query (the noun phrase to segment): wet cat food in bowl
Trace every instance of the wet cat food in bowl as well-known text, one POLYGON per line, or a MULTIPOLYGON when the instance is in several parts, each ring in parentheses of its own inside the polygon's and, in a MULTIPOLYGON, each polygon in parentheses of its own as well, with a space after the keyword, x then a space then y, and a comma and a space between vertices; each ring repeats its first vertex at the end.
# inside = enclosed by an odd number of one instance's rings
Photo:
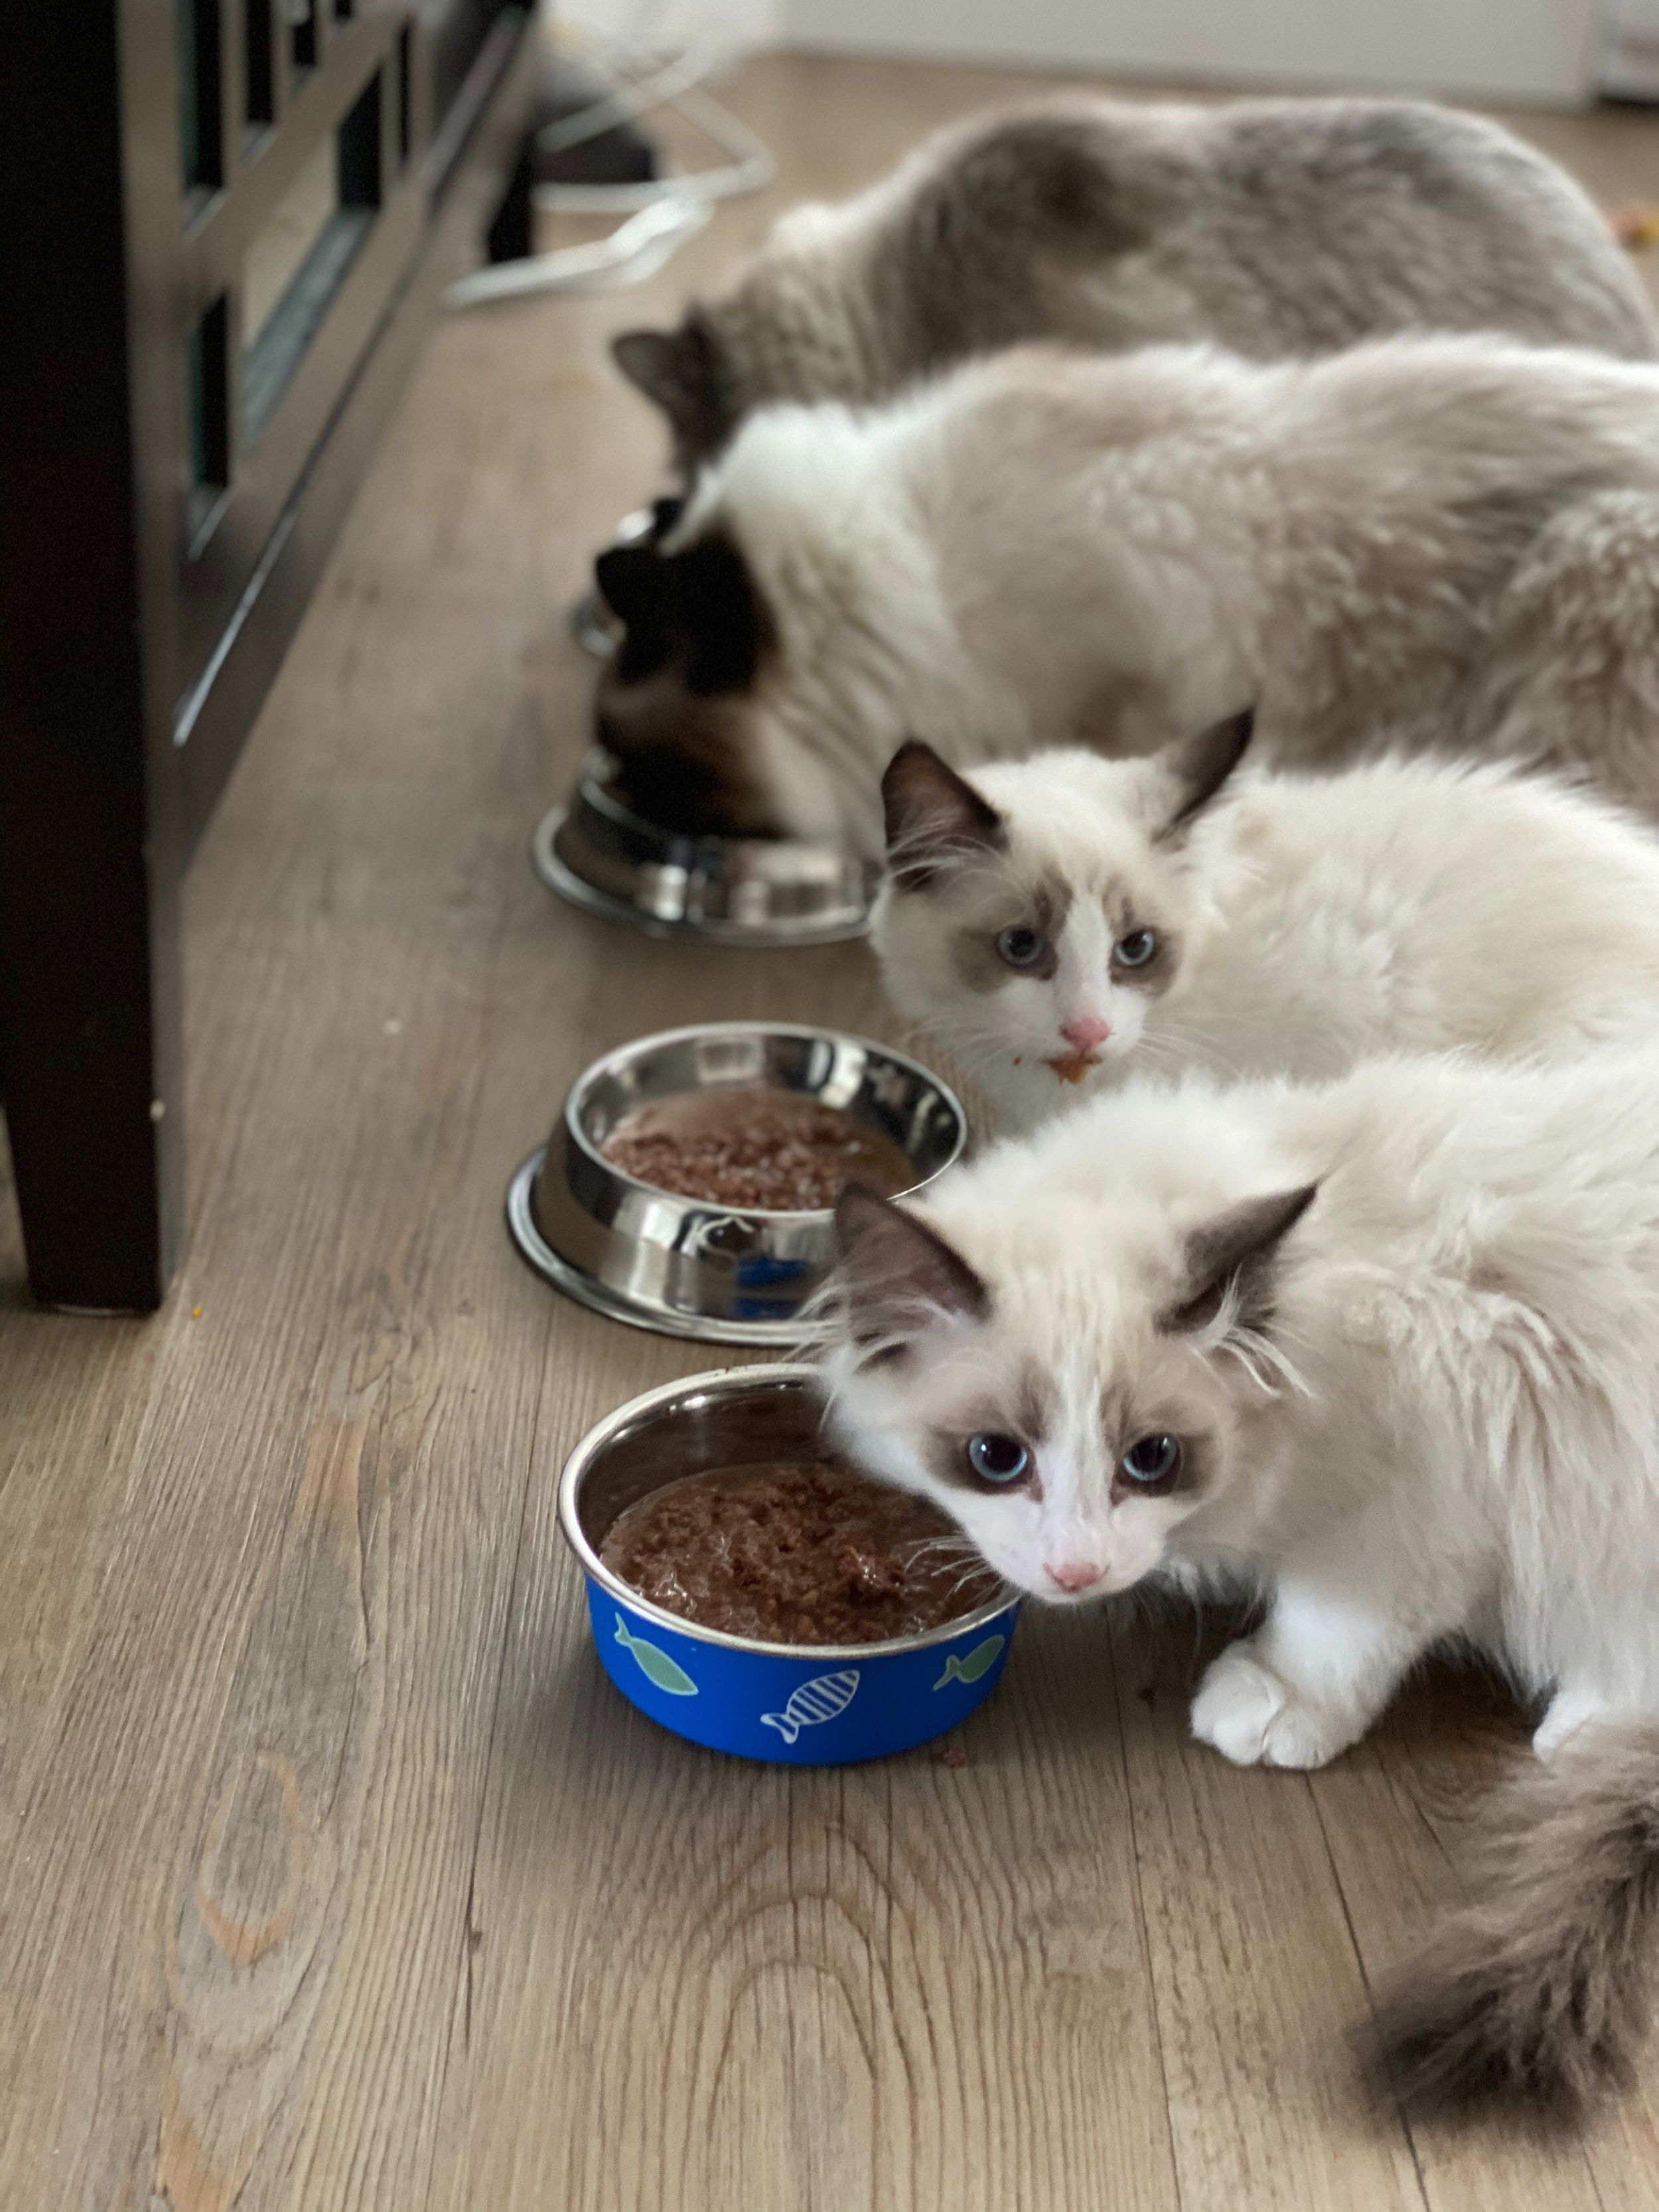
POLYGON ((654 935, 759 948, 836 943, 865 934, 880 870, 841 842, 713 836, 654 822, 635 810, 606 753, 589 754, 568 803, 544 816, 532 839, 532 863, 544 883, 583 910, 654 935))
POLYGON ((887 1197, 910 1188, 916 1177, 909 1161, 891 1138, 810 1097, 769 1091, 736 1093, 700 1091, 663 1099, 636 1109, 618 1124, 600 1146, 606 1159, 641 1182, 676 1194, 769 1212, 805 1212, 832 1207, 847 1183, 854 1180, 887 1197))
POLYGON ((940 1079, 902 1054, 853 1036, 793 1025, 736 1023, 701 1025, 640 1039, 598 1061, 575 1083, 547 1144, 520 1167, 508 1192, 508 1227, 522 1255, 561 1291, 611 1317, 667 1334, 775 1348, 798 1341, 799 1310, 823 1282, 834 1261, 833 1200, 842 1182, 857 1179, 893 1195, 924 1186, 961 1156, 967 1135, 961 1104, 940 1079))
POLYGON ((782 1644, 866 1644, 919 1634, 944 1626, 997 1594, 990 1570, 964 1559, 963 1540, 945 1516, 925 1499, 890 1488, 830 1461, 788 1461, 708 1470, 664 1486, 623 1511, 601 1545, 600 1559, 619 1578, 661 1609, 726 1633, 782 1644))
POLYGON ((610 1414, 574 1449, 560 1480, 560 1525, 582 1566, 597 1650, 611 1681, 638 1707, 671 1729, 716 1749, 774 1762, 831 1764, 891 1755, 953 1728, 989 1695, 1001 1673, 1019 1609, 931 1506, 824 1461, 810 1369, 764 1365, 702 1376, 652 1390, 610 1414))

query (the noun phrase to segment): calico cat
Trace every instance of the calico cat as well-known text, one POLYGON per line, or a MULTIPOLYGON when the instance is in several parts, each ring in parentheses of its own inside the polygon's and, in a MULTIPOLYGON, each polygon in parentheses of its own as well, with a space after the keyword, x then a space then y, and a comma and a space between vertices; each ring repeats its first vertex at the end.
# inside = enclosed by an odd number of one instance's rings
POLYGON ((776 399, 875 400, 961 359, 1033 337, 1116 350, 1160 341, 1211 338, 1255 358, 1334 350, 1365 337, 1411 328, 1503 331, 1529 341, 1579 343, 1632 358, 1659 351, 1655 319, 1630 266, 1586 195, 1560 169, 1492 122, 1422 103, 1363 100, 1250 100, 1204 108, 1069 97, 970 118, 927 141, 890 176, 842 205, 799 207, 779 222, 756 259, 720 295, 690 310, 677 331, 630 331, 613 342, 619 367, 667 416, 679 466, 689 477, 753 408, 776 399))
POLYGON ((1374 1053, 1468 1048, 1490 1057, 1560 1056, 1659 1011, 1659 838, 1597 800, 1500 767, 1391 760, 1320 780, 1239 769, 1251 728, 1246 714, 1140 761, 1112 761, 1076 750, 983 768, 965 780, 923 744, 902 747, 884 776, 890 872, 874 912, 872 938, 890 1000, 953 1054, 1007 1129, 1024 1130, 1139 1069, 1332 1077, 1374 1053))
POLYGON ((1237 1763, 1317 1768, 1362 1736, 1421 1655, 1449 1640, 1486 1651, 1543 1710, 1533 1745, 1545 1765, 1499 1813, 1483 1890, 1438 1938, 1383 2016, 1384 2044, 1406 2094, 1583 2106, 1626 2080, 1647 2019, 1659 1904, 1659 1035, 1558 1066, 1498 1068, 1455 1058, 1372 1060, 1329 1086, 1135 1084, 945 1177, 925 1202, 897 1206, 854 1189, 840 1203, 841 1297, 820 1358, 833 1435, 857 1465, 941 1504, 1007 1582, 1045 1601, 1074 1605, 1158 1577, 1258 1591, 1266 1617, 1209 1667, 1191 1709, 1194 1734, 1237 1763))
POLYGON ((1262 366, 1200 348, 1088 358, 1028 347, 968 367, 876 412, 777 407, 751 419, 659 544, 613 550, 599 562, 600 586, 628 629, 598 693, 598 727, 646 812, 672 802, 684 823, 846 835, 873 859, 882 852, 878 775, 905 736, 930 741, 957 767, 1079 741, 1109 753, 1144 753, 1255 701, 1265 757, 1322 770, 1395 744, 1580 769, 1643 809, 1659 808, 1659 368, 1468 337, 1378 341, 1326 359, 1262 366))

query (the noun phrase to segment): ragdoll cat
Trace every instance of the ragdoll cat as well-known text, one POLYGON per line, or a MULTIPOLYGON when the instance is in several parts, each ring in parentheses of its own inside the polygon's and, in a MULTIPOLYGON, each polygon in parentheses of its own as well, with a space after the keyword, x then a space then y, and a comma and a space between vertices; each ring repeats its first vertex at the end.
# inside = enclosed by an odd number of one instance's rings
POLYGON ((932 137, 885 179, 840 206, 805 205, 783 216, 748 268, 672 331, 631 331, 613 342, 618 365, 668 418, 680 467, 690 476, 753 408, 774 399, 875 400, 962 358, 1034 337, 1117 350, 1157 341, 1212 338, 1249 356, 1331 351, 1367 336, 1411 328, 1500 330, 1535 343, 1579 343, 1631 358, 1654 355, 1659 333, 1639 283, 1587 196, 1559 167, 1492 122, 1423 103, 1360 100, 1248 100, 1223 106, 1133 105, 1073 96, 972 118, 932 137))
POLYGON ((1074 750, 979 769, 967 781, 920 743, 901 747, 884 778, 890 867, 872 930, 889 999, 953 1054, 1007 1129, 1026 1129, 1138 1069, 1331 1077, 1374 1053, 1468 1048, 1491 1057, 1561 1056, 1659 1009, 1659 837, 1599 801, 1502 767, 1392 759, 1323 779, 1240 770, 1250 721, 1243 715, 1143 760, 1115 761, 1074 750))
POLYGON ((849 836, 873 859, 883 848, 878 777, 905 736, 928 740, 958 767, 1078 741, 1107 752, 1141 753, 1255 702, 1266 757, 1324 769, 1395 744, 1578 768, 1641 808, 1659 807, 1659 368, 1480 337, 1383 340, 1318 361, 1259 365, 1200 348, 1091 358, 1030 347, 973 364, 876 412, 777 407, 750 419, 659 544, 613 550, 599 562, 600 586, 628 629, 599 690, 598 726, 644 810, 686 823, 849 836))
POLYGON ((1126 1590, 1152 1577, 1255 1588, 1266 1603, 1263 1624, 1209 1667, 1192 1707, 1194 1734, 1238 1763, 1318 1767, 1363 1735, 1419 1656, 1447 1639, 1487 1651, 1544 1710, 1533 1745, 1549 1761, 1501 1825, 1484 1892, 1439 1937, 1385 2018, 1387 2042, 1406 2092, 1583 2104, 1628 2074, 1646 2019, 1659 1905, 1659 1035, 1638 1047, 1599 1047, 1574 1064, 1517 1070, 1446 1058, 1370 1061, 1328 1087, 1135 1084, 945 1177, 926 1202, 902 1208, 855 1189, 841 1201, 842 1300, 822 1361, 832 1434, 857 1465, 940 1504, 1009 1583, 1056 1604, 1126 1590))

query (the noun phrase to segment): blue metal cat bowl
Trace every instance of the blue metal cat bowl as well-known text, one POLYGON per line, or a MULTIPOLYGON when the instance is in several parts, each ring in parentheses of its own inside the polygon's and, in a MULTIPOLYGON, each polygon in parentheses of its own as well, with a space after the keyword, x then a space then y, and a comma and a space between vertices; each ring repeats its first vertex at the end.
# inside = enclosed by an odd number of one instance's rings
POLYGON ((704 1374, 651 1390, 616 1410, 580 1441, 562 1470, 558 1501, 560 1525, 582 1566, 597 1651, 608 1674, 626 1698, 662 1726, 711 1748, 763 1761, 817 1765, 874 1759, 908 1749, 951 1729, 989 1696, 1002 1673, 1020 1601, 999 1597, 935 1631, 886 1643, 854 1645, 781 1645, 740 1638, 684 1620, 646 1601, 602 1565, 598 1548, 621 1511, 661 1485, 716 1468, 815 1459, 822 1451, 811 1370, 799 1365, 766 1365, 704 1374))

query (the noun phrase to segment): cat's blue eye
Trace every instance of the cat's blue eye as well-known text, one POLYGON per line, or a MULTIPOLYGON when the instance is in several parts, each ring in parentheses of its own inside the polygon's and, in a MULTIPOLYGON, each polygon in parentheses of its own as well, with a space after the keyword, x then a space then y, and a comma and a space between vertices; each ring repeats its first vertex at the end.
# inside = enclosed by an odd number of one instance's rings
POLYGON ((1049 951, 1048 941, 1041 933, 1028 927, 1016 927, 1003 930, 995 940, 998 956, 1008 965, 1017 969, 1026 969, 1039 964, 1049 951))
POLYGON ((1152 958, 1158 949, 1158 939, 1154 931, 1142 928, 1126 934, 1114 947, 1113 957, 1117 965, 1132 969, 1146 966, 1152 958))
POLYGON ((965 1452, 972 1472, 987 1482, 1002 1486, 1014 1482, 1024 1475, 1031 1464, 1029 1450, 1018 1438, 997 1432, 982 1432, 969 1438, 965 1452))
POLYGON ((1167 1432, 1141 1437, 1124 1453, 1120 1463, 1121 1472, 1130 1483, 1142 1488, 1158 1488, 1171 1483, 1181 1468, 1182 1454, 1179 1439, 1167 1432))

